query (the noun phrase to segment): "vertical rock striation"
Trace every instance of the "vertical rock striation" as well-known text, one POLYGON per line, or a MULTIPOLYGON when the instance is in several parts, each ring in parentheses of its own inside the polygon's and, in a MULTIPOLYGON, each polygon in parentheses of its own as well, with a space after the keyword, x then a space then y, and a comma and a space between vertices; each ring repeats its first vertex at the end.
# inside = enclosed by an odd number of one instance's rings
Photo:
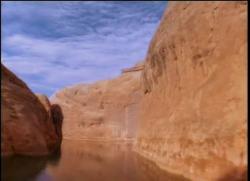
POLYGON ((150 45, 142 75, 144 95, 142 99, 138 135, 135 149, 144 156, 153 160, 164 169, 182 174, 195 180, 224 180, 238 180, 242 179, 242 174, 246 173, 247 158, 247 145, 246 141, 247 117, 246 103, 247 97, 246 77, 247 71, 247 2, 170 2, 158 29, 150 45))
POLYGON ((141 97, 140 82, 138 81, 140 77, 142 64, 139 64, 128 71, 124 71, 123 75, 111 80, 99 81, 92 84, 81 84, 72 86, 59 91, 53 96, 52 96, 50 101, 61 106, 64 117, 64 122, 62 130, 63 132, 63 137, 67 139, 104 141, 109 140, 132 140, 135 136, 137 124, 137 112, 139 105, 139 100, 141 97))

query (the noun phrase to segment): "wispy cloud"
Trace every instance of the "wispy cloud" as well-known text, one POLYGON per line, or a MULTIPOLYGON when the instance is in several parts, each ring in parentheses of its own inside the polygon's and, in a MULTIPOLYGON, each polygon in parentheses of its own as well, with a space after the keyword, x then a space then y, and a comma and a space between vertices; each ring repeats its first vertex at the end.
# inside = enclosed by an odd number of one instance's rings
POLYGON ((2 55, 3 63, 26 82, 27 82, 33 91, 43 93, 50 95, 56 90, 72 84, 83 82, 90 82, 110 78, 119 74, 121 69, 132 65, 145 57, 148 45, 156 29, 165 8, 166 2, 4 2, 2 6, 3 24, 2 55))

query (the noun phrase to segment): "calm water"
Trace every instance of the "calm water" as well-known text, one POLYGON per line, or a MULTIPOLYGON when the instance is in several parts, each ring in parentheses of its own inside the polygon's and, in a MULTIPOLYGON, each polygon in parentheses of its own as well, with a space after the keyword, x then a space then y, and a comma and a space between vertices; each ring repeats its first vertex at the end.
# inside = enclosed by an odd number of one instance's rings
POLYGON ((138 154, 131 151, 131 146, 127 144, 103 143, 93 143, 81 141, 72 141, 64 140, 62 144, 61 152, 49 158, 47 157, 36 158, 28 157, 14 157, 6 159, 2 159, 2 172, 1 180, 8 181, 186 181, 183 177, 173 175, 165 172, 160 169, 154 164, 138 155, 138 154))

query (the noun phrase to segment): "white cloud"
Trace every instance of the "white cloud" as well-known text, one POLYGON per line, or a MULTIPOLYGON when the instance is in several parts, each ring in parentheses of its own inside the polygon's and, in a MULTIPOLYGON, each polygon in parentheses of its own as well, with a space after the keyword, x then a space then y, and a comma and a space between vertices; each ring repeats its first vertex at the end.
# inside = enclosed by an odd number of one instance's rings
POLYGON ((25 2, 21 3, 5 2, 3 8, 3 33, 2 46, 3 44, 2 56, 4 64, 25 81, 34 91, 48 94, 49 95, 58 89, 76 83, 85 82, 89 82, 113 77, 119 74, 120 70, 125 67, 131 66, 145 57, 148 46, 159 21, 160 17, 156 12, 163 11, 164 7, 161 2, 152 4, 140 2, 140 3, 117 2, 113 3, 95 2, 69 2, 59 3, 53 2, 41 3, 31 3, 25 2))

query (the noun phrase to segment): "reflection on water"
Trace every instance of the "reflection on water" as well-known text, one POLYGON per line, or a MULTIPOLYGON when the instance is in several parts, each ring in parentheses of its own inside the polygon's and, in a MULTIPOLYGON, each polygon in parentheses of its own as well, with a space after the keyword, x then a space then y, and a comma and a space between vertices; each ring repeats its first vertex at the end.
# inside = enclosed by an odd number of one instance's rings
POLYGON ((50 156, 34 157, 26 156, 22 156, 2 157, 1 160, 1 180, 12 181, 35 181, 40 174, 41 176, 41 171, 43 171, 48 163, 52 165, 57 165, 59 160, 60 160, 61 152, 60 150, 57 150, 56 153, 50 156))
POLYGON ((131 151, 131 146, 127 144, 103 143, 98 143, 78 141, 72 141, 64 140, 62 144, 62 148, 61 152, 51 158, 40 158, 18 157, 14 157, 2 160, 2 180, 9 181, 77 181, 185 181, 186 179, 180 176, 169 174, 161 170, 151 162, 143 158, 137 154, 131 151))
POLYGON ((48 158, 44 157, 34 158, 26 156, 13 156, 15 157, 6 158, 2 158, 1 163, 1 180, 12 181, 31 181, 36 180, 37 175, 39 175, 41 171, 41 170, 45 169, 48 158))

